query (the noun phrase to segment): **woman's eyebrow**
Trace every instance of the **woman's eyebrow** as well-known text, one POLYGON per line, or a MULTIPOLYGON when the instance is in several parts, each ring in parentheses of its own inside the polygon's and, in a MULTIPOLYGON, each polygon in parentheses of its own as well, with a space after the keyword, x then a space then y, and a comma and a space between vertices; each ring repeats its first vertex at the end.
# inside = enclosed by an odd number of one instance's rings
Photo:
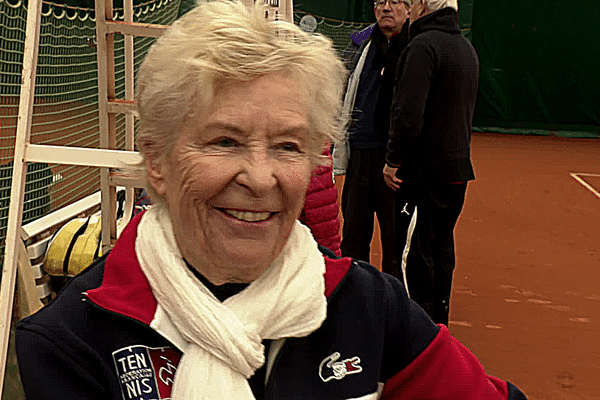
POLYGON ((247 135, 247 131, 240 126, 236 124, 226 121, 213 121, 215 122, 210 122, 203 128, 206 130, 211 130, 228 131, 240 135, 247 135))
POLYGON ((287 127, 279 131, 278 133, 284 135, 291 135, 295 136, 308 134, 309 130, 308 125, 304 124, 299 124, 293 126, 287 127))
MULTIPOLYGON (((209 123, 203 128, 207 130, 228 131, 229 132, 240 135, 248 135, 248 131, 244 128, 237 124, 226 121, 214 121, 209 123)), ((282 135, 303 136, 309 134, 309 126, 305 123, 301 122, 292 124, 281 129, 276 128, 275 131, 277 135, 282 135)))

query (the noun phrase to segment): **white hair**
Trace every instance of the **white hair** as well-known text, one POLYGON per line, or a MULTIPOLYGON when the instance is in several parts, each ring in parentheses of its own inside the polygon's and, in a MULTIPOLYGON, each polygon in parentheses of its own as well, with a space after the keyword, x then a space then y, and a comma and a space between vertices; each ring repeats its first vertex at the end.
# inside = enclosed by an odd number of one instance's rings
MULTIPOLYGON (((423 0, 425 4, 427 4, 428 7, 430 11, 436 11, 443 8, 448 7, 454 8, 457 12, 458 10, 458 0, 423 0)), ((406 0, 409 5, 411 5, 415 2, 421 0, 406 0)))
MULTIPOLYGON (((144 159, 160 160, 172 150, 172 146, 184 123, 194 115, 202 115, 209 107, 216 93, 221 87, 254 80, 262 76, 274 74, 285 74, 293 78, 304 93, 309 105, 310 143, 309 155, 313 166, 321 162, 320 155, 326 143, 334 143, 342 133, 341 103, 346 71, 341 61, 336 54, 331 41, 323 36, 307 34, 291 23, 280 21, 269 21, 264 18, 264 7, 248 8, 239 1, 216 0, 209 2, 199 1, 197 6, 174 23, 151 48, 138 73, 137 97, 140 121, 137 137, 137 145, 144 159)), ((154 200, 159 200, 151 187, 146 185, 154 200)))
POLYGON ((439 10, 443 8, 449 7, 454 8, 457 12, 458 10, 458 0, 424 0, 428 7, 431 11, 435 11, 439 10))

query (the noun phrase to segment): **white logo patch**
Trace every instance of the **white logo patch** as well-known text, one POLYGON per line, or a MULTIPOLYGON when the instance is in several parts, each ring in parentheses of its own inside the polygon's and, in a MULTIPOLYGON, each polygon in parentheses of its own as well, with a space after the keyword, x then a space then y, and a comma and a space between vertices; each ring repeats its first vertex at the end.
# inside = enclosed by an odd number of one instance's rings
POLYGON ((355 374, 362 372, 362 368, 360 365, 360 358, 357 356, 340 361, 336 361, 342 356, 339 352, 334 352, 333 354, 325 358, 321 363, 319 369, 319 375, 323 382, 327 382, 334 379, 339 380, 343 379, 346 375, 355 374))

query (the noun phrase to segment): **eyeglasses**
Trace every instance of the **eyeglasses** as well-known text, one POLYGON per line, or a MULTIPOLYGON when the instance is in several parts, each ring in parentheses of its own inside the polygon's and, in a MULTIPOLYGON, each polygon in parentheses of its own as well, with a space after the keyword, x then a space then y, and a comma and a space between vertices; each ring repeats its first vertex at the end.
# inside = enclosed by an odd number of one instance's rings
POLYGON ((379 0, 375 2, 375 6, 378 8, 383 8, 389 3, 391 7, 396 7, 401 4, 405 4, 406 8, 410 7, 410 5, 407 1, 393 0, 379 0))

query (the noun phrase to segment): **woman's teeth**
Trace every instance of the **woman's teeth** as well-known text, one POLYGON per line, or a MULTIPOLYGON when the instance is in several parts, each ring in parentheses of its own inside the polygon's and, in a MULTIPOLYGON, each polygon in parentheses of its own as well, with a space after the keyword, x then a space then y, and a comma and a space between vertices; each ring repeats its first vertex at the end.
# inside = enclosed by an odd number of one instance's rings
POLYGON ((247 222, 258 222, 267 220, 271 216, 271 212, 252 212, 248 211, 230 210, 223 210, 228 214, 237 219, 247 222))

